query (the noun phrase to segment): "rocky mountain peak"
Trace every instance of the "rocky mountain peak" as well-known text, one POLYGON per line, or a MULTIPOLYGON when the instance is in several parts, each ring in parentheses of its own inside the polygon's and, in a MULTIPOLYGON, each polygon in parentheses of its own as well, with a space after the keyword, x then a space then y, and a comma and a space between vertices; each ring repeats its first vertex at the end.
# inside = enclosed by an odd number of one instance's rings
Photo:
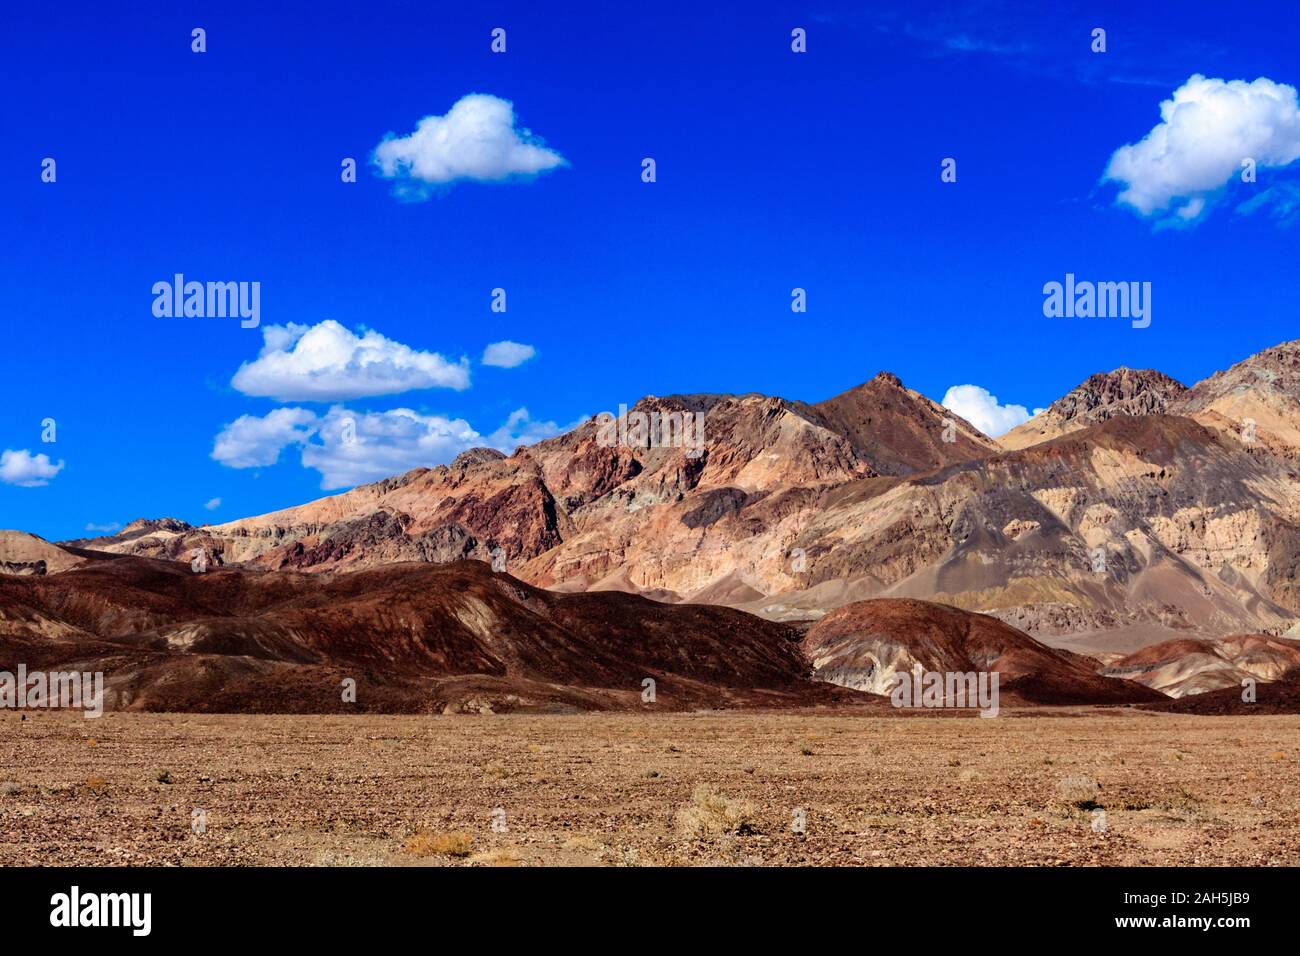
POLYGON ((452 463, 452 468, 459 468, 494 460, 501 460, 507 457, 504 453, 496 449, 485 447, 475 447, 462 452, 456 456, 452 463))
POLYGON ((1095 374, 1049 407, 1047 414, 1080 427, 1100 423, 1118 415, 1145 415, 1165 413, 1172 401, 1187 391, 1186 387, 1168 375, 1152 369, 1133 369, 1122 366, 1110 372, 1095 374))
POLYGON ((1221 399, 1256 391, 1272 397, 1300 401, 1300 339, 1276 345, 1253 355, 1223 371, 1216 373, 1194 386, 1179 405, 1187 411, 1198 411, 1213 405, 1221 399))
POLYGON ((181 520, 169 517, 155 519, 139 518, 131 522, 118 533, 124 535, 140 532, 167 531, 180 533, 193 530, 194 526, 181 520))

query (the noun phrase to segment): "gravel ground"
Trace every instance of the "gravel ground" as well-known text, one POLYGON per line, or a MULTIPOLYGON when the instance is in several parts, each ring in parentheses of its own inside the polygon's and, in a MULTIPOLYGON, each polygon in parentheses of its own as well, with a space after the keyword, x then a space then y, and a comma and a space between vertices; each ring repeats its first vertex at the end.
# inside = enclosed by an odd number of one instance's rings
POLYGON ((7 865, 673 865, 1300 864, 1300 716, 1192 717, 1131 711, 1071 709, 981 719, 773 713, 625 714, 457 717, 108 714, 96 721, 52 711, 0 715, 0 864, 7 865))

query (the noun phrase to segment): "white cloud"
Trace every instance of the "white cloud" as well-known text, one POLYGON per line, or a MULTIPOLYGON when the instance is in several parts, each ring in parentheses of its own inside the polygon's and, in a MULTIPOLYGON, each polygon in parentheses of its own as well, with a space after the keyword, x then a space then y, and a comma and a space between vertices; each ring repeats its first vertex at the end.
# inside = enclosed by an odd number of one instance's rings
POLYGON ((1032 417, 1024 406, 1012 404, 1000 405, 996 396, 980 386, 967 384, 949 387, 940 405, 959 415, 987 435, 996 438, 1032 417))
POLYGON ((294 324, 263 327, 264 346, 256 360, 243 363, 232 379, 232 386, 246 395, 289 401, 341 401, 436 387, 464 389, 470 385, 468 360, 463 357, 454 364, 438 353, 418 351, 369 329, 358 335, 331 319, 312 326, 294 324))
POLYGON ((536 354, 536 349, 532 346, 507 340, 489 344, 485 349, 482 358, 483 365, 505 368, 514 368, 533 358, 536 354))
POLYGON ((565 426, 560 426, 552 421, 539 422, 532 419, 527 409, 522 407, 512 412, 502 426, 488 436, 487 445, 510 454, 521 445, 530 445, 572 430, 584 422, 588 416, 584 416, 565 426))
POLYGON ((536 422, 523 407, 512 413, 500 428, 486 436, 478 432, 466 420, 434 415, 426 416, 404 407, 383 412, 355 412, 336 404, 322 416, 303 408, 280 408, 259 419, 248 415, 225 427, 217 437, 213 457, 230 467, 243 468, 272 464, 287 445, 300 446, 302 466, 320 471, 322 490, 349 487, 423 467, 447 463, 463 450, 484 445, 510 454, 521 444, 530 444, 561 433, 561 427, 552 422, 536 422))
POLYGON ((23 487, 38 487, 47 485, 66 465, 61 459, 57 465, 52 463, 46 454, 32 455, 27 449, 21 450, 4 450, 0 455, 0 482, 23 487))
POLYGON ((222 499, 219 497, 215 497, 204 503, 204 508, 207 510, 214 510, 220 507, 222 503, 222 499))
POLYGON ((436 188, 459 180, 500 181, 516 176, 530 176, 567 164, 561 155, 543 145, 543 141, 528 130, 517 127, 512 102, 491 95, 470 94, 457 101, 445 116, 428 115, 419 121, 414 132, 401 138, 390 132, 374 151, 371 161, 382 177, 397 180, 396 193, 406 199, 427 199, 436 188))
POLYGON ((486 442, 464 419, 451 419, 441 416, 423 416, 409 409, 401 408, 379 413, 354 413, 336 405, 322 419, 318 434, 320 442, 304 444, 301 464, 321 472, 323 489, 351 486, 402 473, 421 466, 427 467, 448 462, 463 450, 486 442), (350 421, 352 437, 345 433, 350 421))
POLYGON ((216 438, 211 458, 234 469, 274 465, 284 447, 306 441, 316 429, 316 416, 312 411, 300 408, 279 408, 262 417, 244 415, 224 427, 216 438))
POLYGON ((111 522, 100 524, 92 522, 86 524, 85 530, 89 532, 102 533, 110 534, 118 530, 122 527, 120 523, 111 522))
POLYGON ((1174 207, 1175 221, 1192 222, 1204 212, 1209 198, 1242 171, 1242 160, 1253 159, 1259 168, 1286 166, 1300 158, 1300 112, 1296 88, 1261 77, 1249 83, 1242 80, 1226 81, 1195 74, 1160 105, 1161 121, 1139 143, 1122 146, 1111 157, 1104 178, 1124 184, 1118 199, 1148 217, 1174 207))

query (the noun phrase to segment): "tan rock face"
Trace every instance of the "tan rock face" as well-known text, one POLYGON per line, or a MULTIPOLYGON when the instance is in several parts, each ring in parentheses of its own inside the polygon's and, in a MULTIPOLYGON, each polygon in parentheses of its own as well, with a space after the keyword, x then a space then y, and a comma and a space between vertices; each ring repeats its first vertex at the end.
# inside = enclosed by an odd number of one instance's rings
POLYGON ((35 576, 54 574, 76 567, 83 559, 37 536, 20 531, 0 530, 0 574, 35 576))
POLYGON ((634 434, 614 443, 597 420, 508 456, 476 449, 446 466, 423 469, 284 511, 205 528, 145 526, 86 546, 179 559, 200 546, 219 563, 313 572, 362 569, 400 561, 496 560, 531 584, 562 591, 612 590, 641 593, 659 600, 728 604, 777 620, 816 619, 843 605, 870 598, 919 598, 990 613, 1054 635, 1128 629, 1161 636, 1282 632, 1300 619, 1300 464, 1281 424, 1248 443, 1220 413, 1228 399, 1270 409, 1285 423, 1300 425, 1300 382, 1294 342, 1259 355, 1188 390, 1161 373, 1124 369, 1094 377, 1062 399, 1005 449, 887 373, 815 406, 768 396, 693 395, 643 399, 632 410, 650 416, 703 416, 700 448, 634 434))
POLYGON ((1300 455, 1300 339, 1269 348, 1201 382, 1171 405, 1171 412, 1191 416, 1211 427, 1221 428, 1238 438, 1249 450, 1258 447, 1287 450, 1293 456, 1300 455))

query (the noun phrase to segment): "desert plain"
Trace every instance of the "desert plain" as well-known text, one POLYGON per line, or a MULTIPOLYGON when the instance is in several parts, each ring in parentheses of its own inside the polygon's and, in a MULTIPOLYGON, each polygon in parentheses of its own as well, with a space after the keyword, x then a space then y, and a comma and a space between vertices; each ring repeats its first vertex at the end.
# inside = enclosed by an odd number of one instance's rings
POLYGON ((1198 717, 1123 708, 1023 708, 994 718, 794 712, 594 713, 563 715, 233 715, 109 712, 97 720, 60 712, 0 714, 0 865, 638 866, 1149 865, 1300 865, 1300 715, 1198 717))

